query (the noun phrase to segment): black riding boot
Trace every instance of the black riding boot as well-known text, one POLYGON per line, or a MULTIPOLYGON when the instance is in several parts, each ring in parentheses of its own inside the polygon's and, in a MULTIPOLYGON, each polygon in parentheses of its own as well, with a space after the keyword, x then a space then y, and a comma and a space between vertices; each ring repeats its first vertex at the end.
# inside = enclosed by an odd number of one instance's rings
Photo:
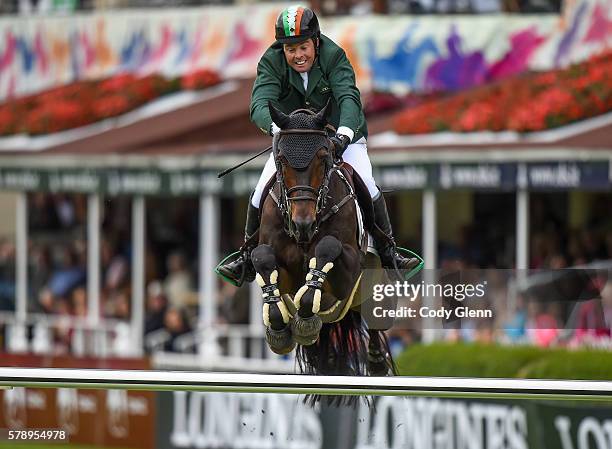
POLYGON ((397 252, 396 245, 393 237, 391 224, 383 194, 379 192, 376 197, 372 199, 374 208, 375 218, 375 224, 382 233, 373 233, 374 242, 380 257, 382 266, 389 269, 407 270, 413 268, 418 265, 419 261, 415 258, 406 258, 397 252))
POLYGON ((238 286, 242 285, 244 281, 251 282, 255 279, 256 274, 251 259, 250 254, 256 245, 256 242, 249 242, 249 240, 259 228, 259 209, 252 205, 250 197, 249 199, 245 229, 245 243, 240 249, 241 254, 238 258, 223 265, 219 266, 218 270, 224 276, 233 280, 238 286))

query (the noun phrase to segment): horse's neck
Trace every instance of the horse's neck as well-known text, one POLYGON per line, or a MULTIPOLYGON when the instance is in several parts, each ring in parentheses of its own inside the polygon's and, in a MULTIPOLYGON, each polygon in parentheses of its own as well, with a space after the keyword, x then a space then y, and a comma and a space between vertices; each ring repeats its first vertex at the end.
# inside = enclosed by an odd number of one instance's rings
POLYGON ((339 167, 334 169, 331 175, 329 187, 329 191, 333 192, 332 197, 336 200, 340 200, 352 190, 354 193, 354 186, 352 176, 352 167, 343 164, 339 167))

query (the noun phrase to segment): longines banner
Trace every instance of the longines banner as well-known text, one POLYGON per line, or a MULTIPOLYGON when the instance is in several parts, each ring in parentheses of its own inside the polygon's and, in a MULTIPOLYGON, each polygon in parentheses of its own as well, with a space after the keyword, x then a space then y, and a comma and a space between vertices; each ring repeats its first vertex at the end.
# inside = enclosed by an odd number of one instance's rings
MULTIPOLYGON (((70 444, 91 446, 142 449, 155 449, 155 437, 153 427, 155 420, 155 396, 154 392, 117 390, 35 389, 15 388, 10 390, 0 390, 0 429, 22 430, 27 429, 53 429, 67 432, 70 444)), ((146 369, 150 367, 146 360, 117 360, 109 359, 103 360, 41 357, 25 355, 19 356, 1 354, 2 364, 6 366, 73 367, 86 368, 146 369)))
POLYGON ((302 404, 302 397, 291 395, 178 392, 158 394, 157 445, 159 449, 197 448, 256 449, 505 449, 612 449, 612 408, 593 405, 569 405, 531 401, 475 401, 426 398, 377 397, 375 410, 362 403, 356 408, 346 407, 319 407, 312 409, 302 404))
MULTIPOLYGON (((561 189, 606 190, 612 188, 612 163, 606 160, 586 162, 576 161, 526 164, 526 170, 519 170, 519 165, 515 163, 450 164, 423 164, 374 167, 374 175, 382 188, 396 190, 421 190, 425 188, 505 191, 523 187, 535 190, 557 190, 561 189)), ((221 179, 217 179, 217 173, 210 170, 185 170, 167 171, 156 168, 138 170, 117 168, 90 169, 57 169, 53 170, 24 167, 11 168, 0 168, 0 190, 90 193, 97 192, 108 195, 136 194, 182 196, 206 193, 230 195, 244 195, 253 190, 259 178, 260 170, 243 169, 221 179)))
MULTIPOLYGON (((119 390, 16 389, 0 392, 0 429, 60 429, 68 432, 71 445, 144 449, 486 449, 612 449, 612 407, 608 404, 526 401, 467 400, 427 398, 381 397, 375 399, 375 409, 362 402, 356 407, 332 407, 319 405, 314 408, 304 405, 302 396, 271 394, 177 392, 127 392, 119 390)), ((145 362, 122 362, 121 367, 144 368, 145 362)), ((42 366, 35 357, 23 356, 29 366, 42 366)), ((105 361, 104 368, 114 368, 113 361, 105 361)), ((102 367, 92 362, 88 367, 102 367)), ((67 366, 61 363, 52 366, 67 366)))

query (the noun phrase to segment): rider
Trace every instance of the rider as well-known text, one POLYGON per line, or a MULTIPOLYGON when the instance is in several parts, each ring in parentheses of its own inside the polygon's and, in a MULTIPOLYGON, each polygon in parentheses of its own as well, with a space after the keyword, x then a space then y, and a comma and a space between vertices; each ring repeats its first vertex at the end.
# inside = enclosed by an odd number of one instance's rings
MULTIPOLYGON (((280 130, 270 116, 268 102, 272 101, 277 108, 287 114, 297 109, 310 109, 318 111, 330 100, 329 123, 337 129, 335 136, 331 137, 337 158, 341 158, 352 166, 365 183, 373 201, 376 224, 385 235, 373 235, 383 267, 404 269, 413 267, 416 259, 407 259, 397 252, 384 198, 374 181, 366 144, 367 128, 353 69, 342 48, 320 32, 318 20, 312 9, 299 6, 291 6, 282 11, 275 24, 276 42, 268 48, 259 62, 251 99, 250 112, 251 119, 265 134, 274 135, 280 130)), ((277 169, 271 153, 249 202, 245 233, 245 243, 259 228, 259 207, 265 186, 277 169)), ((244 279, 251 282, 255 275, 250 259, 251 245, 242 245, 240 258, 219 267, 221 273, 239 283, 244 279)))

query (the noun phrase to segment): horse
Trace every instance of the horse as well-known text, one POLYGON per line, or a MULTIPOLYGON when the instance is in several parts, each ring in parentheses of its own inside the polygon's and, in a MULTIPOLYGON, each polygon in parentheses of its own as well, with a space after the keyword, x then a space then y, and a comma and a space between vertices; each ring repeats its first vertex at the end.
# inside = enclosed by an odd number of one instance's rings
POLYGON ((359 232, 357 194, 351 166, 335 159, 327 128, 328 105, 317 113, 301 108, 287 115, 270 104, 269 108, 272 119, 281 129, 273 138, 273 153, 277 171, 266 187, 260 208, 260 223, 258 244, 250 254, 263 297, 263 320, 266 327, 266 341, 271 350, 278 354, 288 354, 296 348, 296 358, 302 373, 328 375, 394 375, 396 370, 384 331, 392 326, 393 318, 386 322, 383 329, 368 329, 359 311, 362 301, 370 297, 367 293, 373 283, 381 283, 384 270, 363 270, 380 268, 379 258, 366 250, 359 232))

